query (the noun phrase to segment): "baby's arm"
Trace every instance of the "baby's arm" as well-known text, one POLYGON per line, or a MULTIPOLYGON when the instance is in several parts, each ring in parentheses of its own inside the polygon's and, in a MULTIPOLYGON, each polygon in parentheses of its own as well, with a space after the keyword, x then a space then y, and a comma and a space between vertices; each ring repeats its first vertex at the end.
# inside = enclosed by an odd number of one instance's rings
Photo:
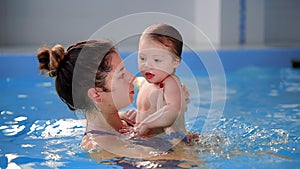
POLYGON ((182 103, 183 101, 181 88, 181 84, 176 81, 172 76, 171 76, 164 80, 165 85, 164 90, 164 96, 166 103, 166 105, 161 108, 154 113, 150 115, 141 122, 137 127, 137 134, 141 136, 147 133, 149 129, 156 128, 163 128, 171 126, 175 121, 180 113, 184 111, 181 110, 185 110, 184 104, 182 103))

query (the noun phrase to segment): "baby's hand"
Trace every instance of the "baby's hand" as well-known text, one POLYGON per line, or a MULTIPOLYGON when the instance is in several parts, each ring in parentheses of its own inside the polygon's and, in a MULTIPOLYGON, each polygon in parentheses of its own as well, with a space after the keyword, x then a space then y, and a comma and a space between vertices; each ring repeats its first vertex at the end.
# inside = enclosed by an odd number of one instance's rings
POLYGON ((136 127, 134 128, 135 136, 137 136, 141 137, 147 134, 149 131, 150 130, 145 123, 142 123, 140 124, 136 127))

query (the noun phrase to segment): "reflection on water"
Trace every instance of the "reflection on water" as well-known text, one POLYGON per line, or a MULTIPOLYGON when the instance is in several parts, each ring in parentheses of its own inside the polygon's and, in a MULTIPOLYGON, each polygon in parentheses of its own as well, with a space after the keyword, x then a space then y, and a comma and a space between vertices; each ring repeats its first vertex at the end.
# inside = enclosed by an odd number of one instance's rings
POLYGON ((72 137, 78 136, 82 136, 82 134, 85 131, 84 126, 85 123, 84 120, 65 119, 61 119, 59 120, 48 120, 44 121, 38 120, 34 122, 30 128, 30 131, 26 134, 31 138, 38 138, 47 139, 52 138, 67 137, 74 136, 72 137))
MULTIPOLYGON (((84 121, 76 118, 63 117, 65 113, 66 107, 60 105, 61 101, 56 96, 52 89, 53 83, 42 80, 37 82, 26 82, 13 79, 2 81, 0 91, 5 94, 8 90, 12 91, 12 95, 7 95, 6 99, 2 99, 0 114, 0 168, 91 168, 112 167, 159 168, 175 167, 188 168, 192 167, 217 168, 294 168, 299 165, 300 159, 300 130, 300 71, 291 69, 262 69, 254 67, 249 67, 227 75, 227 87, 226 106, 221 118, 210 132, 202 134, 193 140, 193 144, 174 147, 173 150, 155 159, 136 159, 112 156, 108 154, 94 154, 90 156, 80 148, 79 144, 84 132, 84 121), (55 110, 56 114, 49 112, 50 109, 55 110), (18 88, 21 84, 24 88, 18 88), (31 89, 33 85, 36 89, 31 89)), ((201 84, 198 96, 191 95, 191 99, 186 117, 187 127, 190 131, 201 133, 207 118, 207 113, 210 107, 210 101, 209 82, 206 77, 197 77, 201 84), (201 103, 196 101, 200 98, 201 103)), ((220 97, 216 101, 224 99, 220 97)))
MULTIPOLYGON (((298 143, 300 138, 296 137, 290 135, 289 131, 281 129, 267 129, 243 123, 240 119, 227 119, 223 118, 218 125, 210 135, 201 135, 193 140, 189 146, 185 145, 180 145, 164 155, 151 159, 135 159, 116 156, 102 152, 98 154, 91 155, 91 158, 103 165, 113 165, 127 167, 146 168, 177 167, 188 168, 198 166, 205 166, 210 163, 216 164, 212 162, 217 159, 228 160, 250 155, 249 159, 256 159, 262 156, 272 156, 272 160, 291 160, 294 154, 298 153, 299 147, 298 143)), ((29 130, 25 135, 23 141, 13 141, 16 137, 21 132, 20 128, 11 126, 25 126, 21 124, 28 119, 23 116, 16 118, 21 120, 14 120, 13 124, 4 122, 5 125, 1 129, 6 138, 16 143, 16 146, 20 143, 18 150, 10 154, 4 154, 10 167, 26 167, 30 166, 35 167, 42 167, 58 168, 64 166, 69 166, 73 160, 80 160, 84 163, 89 161, 86 153, 79 148, 79 143, 84 131, 84 126, 82 120, 67 119, 53 120, 38 120, 28 126, 29 130), (30 154, 23 153, 23 150, 33 152, 41 153, 35 157, 30 154)))

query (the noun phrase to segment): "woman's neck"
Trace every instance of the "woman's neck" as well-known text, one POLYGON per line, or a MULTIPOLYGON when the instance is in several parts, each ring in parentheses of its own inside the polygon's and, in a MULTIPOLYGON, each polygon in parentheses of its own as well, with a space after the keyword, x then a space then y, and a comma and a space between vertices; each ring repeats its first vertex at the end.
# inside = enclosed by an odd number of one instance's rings
POLYGON ((119 130, 122 126, 121 120, 118 114, 118 110, 117 110, 113 108, 104 108, 104 107, 100 110, 96 110, 90 111, 86 113, 87 125, 86 130, 101 130, 108 131, 112 129, 113 129, 118 132, 119 130))

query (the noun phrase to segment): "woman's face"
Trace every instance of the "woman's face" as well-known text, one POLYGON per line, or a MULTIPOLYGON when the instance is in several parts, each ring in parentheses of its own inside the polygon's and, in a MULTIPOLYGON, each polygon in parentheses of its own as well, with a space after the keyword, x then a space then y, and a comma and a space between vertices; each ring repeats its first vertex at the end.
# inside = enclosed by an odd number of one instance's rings
POLYGON ((106 82, 106 86, 110 91, 111 92, 106 92, 105 95, 106 98, 103 98, 111 104, 115 106, 118 110, 122 108, 126 107, 132 103, 134 98, 134 87, 133 82, 135 78, 131 73, 126 70, 125 66, 123 61, 118 53, 115 52, 111 54, 111 65, 112 69, 108 74, 106 78, 107 84, 106 82))

